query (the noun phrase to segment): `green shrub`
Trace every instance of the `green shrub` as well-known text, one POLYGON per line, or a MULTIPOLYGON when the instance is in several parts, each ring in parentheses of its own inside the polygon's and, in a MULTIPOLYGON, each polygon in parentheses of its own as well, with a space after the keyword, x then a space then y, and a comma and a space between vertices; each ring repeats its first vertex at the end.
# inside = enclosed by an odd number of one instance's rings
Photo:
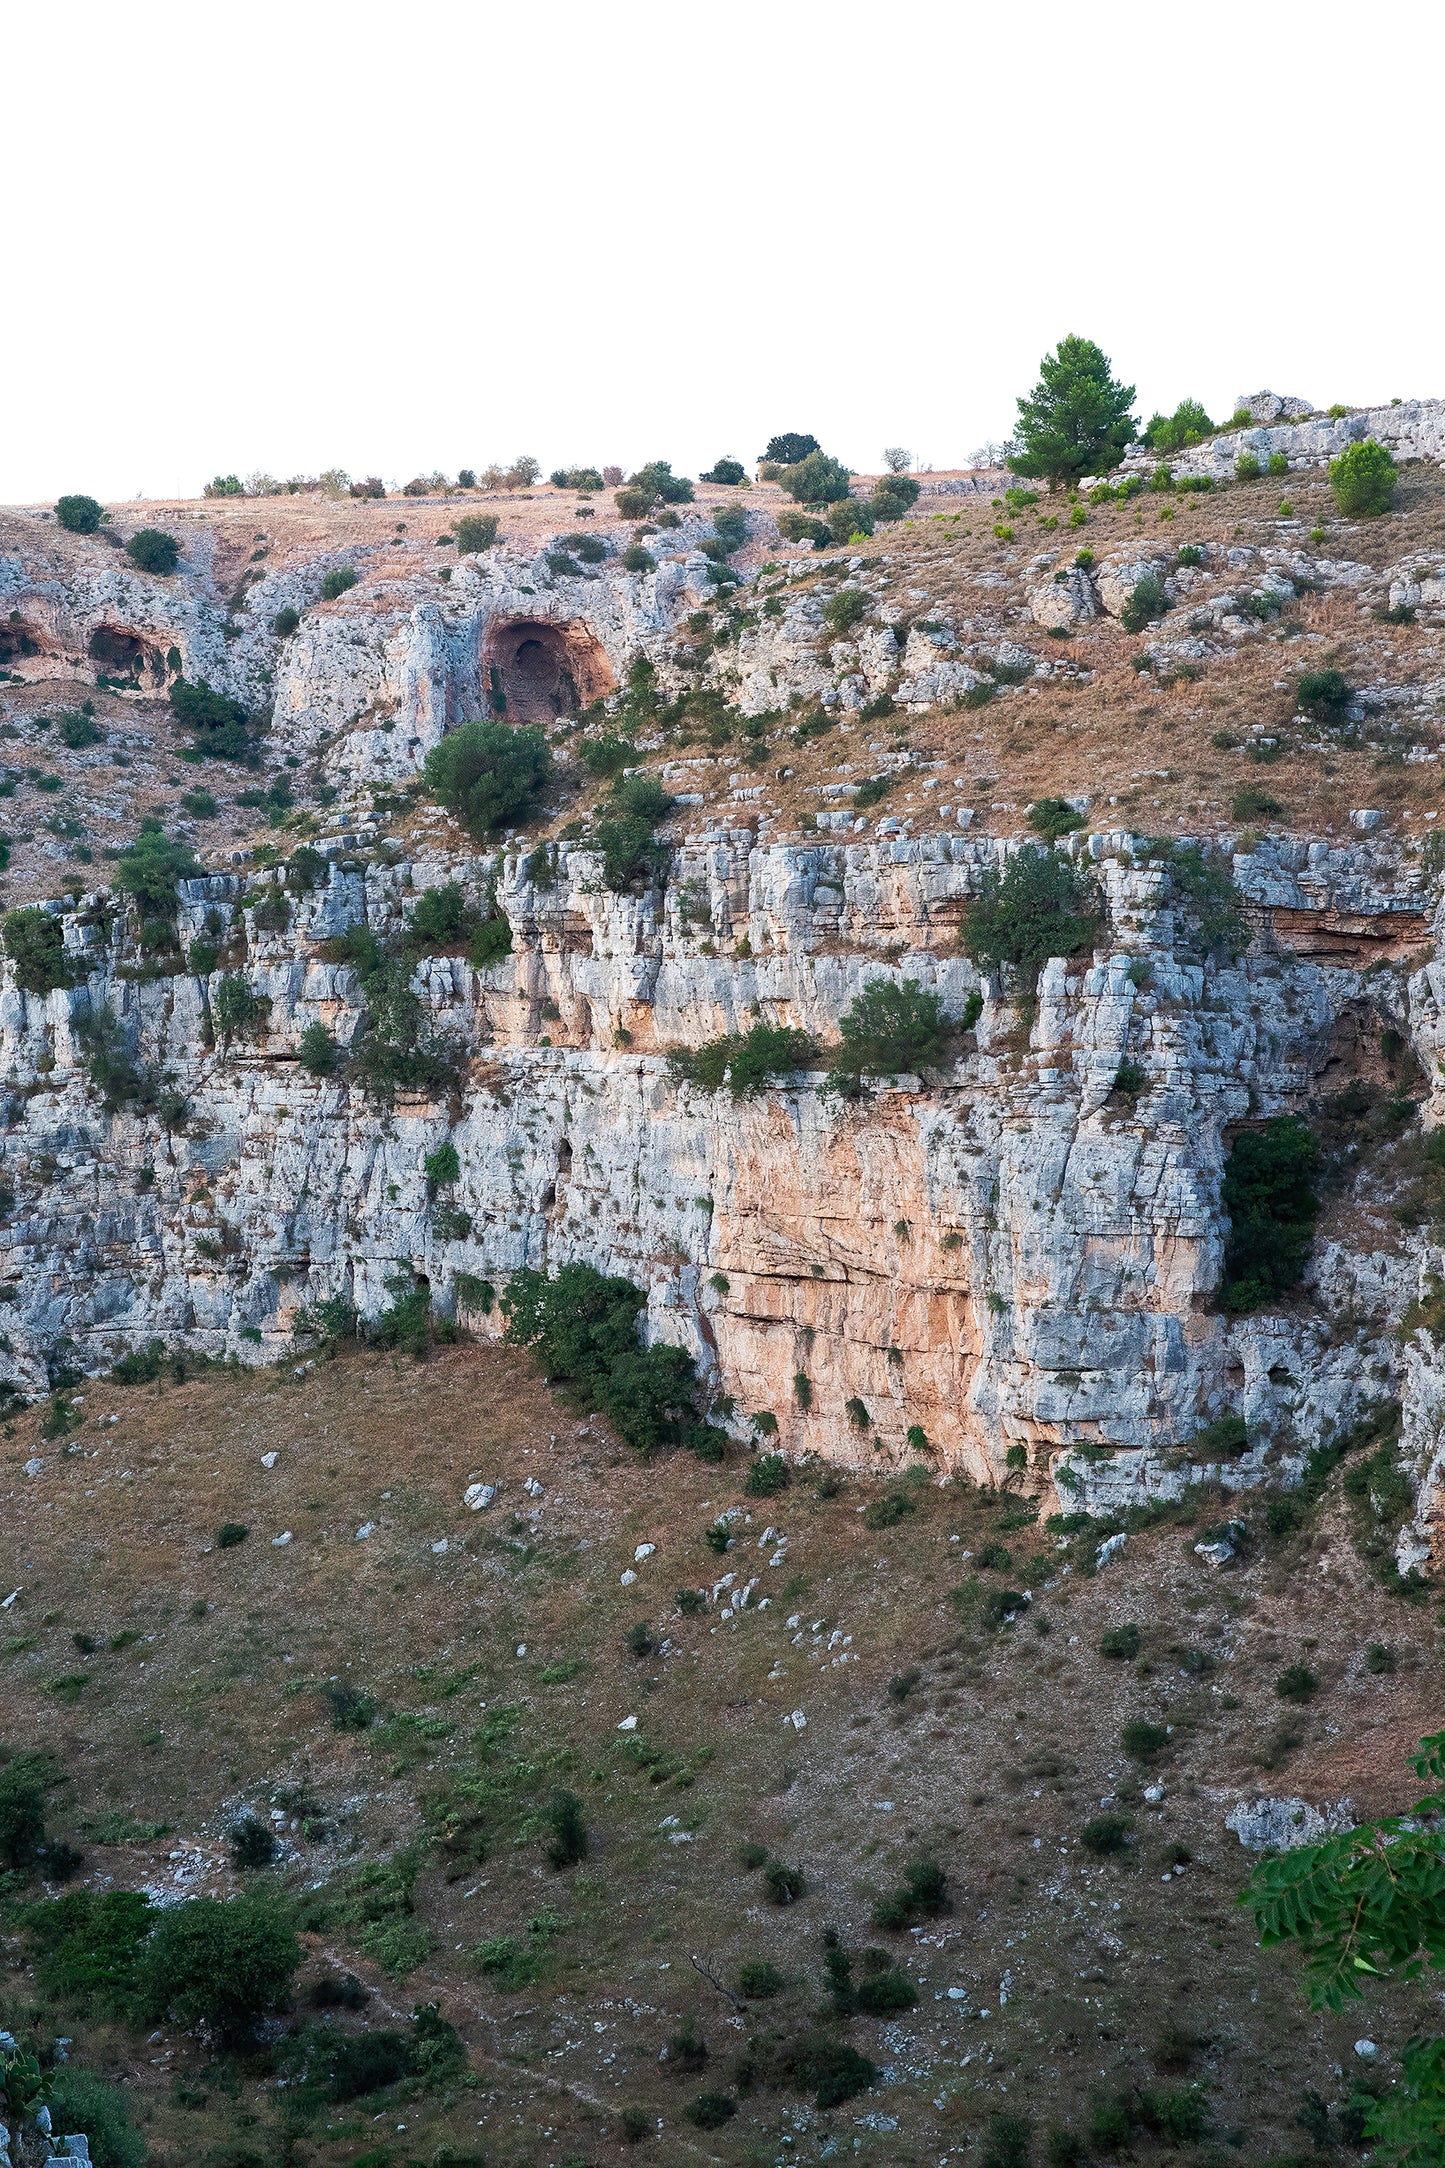
POLYGON ((1296 685, 1296 703, 1301 712, 1322 723, 1338 723, 1353 696, 1353 690, 1345 676, 1336 668, 1301 673, 1296 685))
POLYGON ((874 533, 875 509, 869 502, 850 495, 832 502, 827 519, 828 537, 835 546, 844 546, 859 536, 868 537, 874 533))
POLYGON ((354 567, 347 565, 333 568, 324 576, 320 591, 322 599, 328 601, 337 599, 357 584, 359 575, 354 567))
POLYGON ((500 525, 499 515, 490 513, 462 515, 455 523, 455 544, 459 554, 481 554, 491 548, 496 541, 500 525))
POLYGON ((1197 1458, 1233 1458, 1248 1447, 1249 1437, 1246 1419, 1231 1412, 1216 1418, 1198 1431, 1189 1442, 1190 1454, 1197 1458))
POLYGON ((553 1280, 527 1267, 514 1273, 502 1301, 509 1343, 532 1348, 540 1370, 549 1382, 564 1382, 611 1420, 625 1441, 645 1452, 666 1438, 679 1438, 686 1426, 696 1379, 693 1361, 682 1348, 659 1344, 643 1350, 637 1339, 636 1320, 647 1301, 643 1292, 622 1277, 604 1277, 590 1266, 578 1263, 564 1266, 553 1280))
POLYGON ((168 699, 177 723, 193 733, 193 751, 203 757, 245 763, 253 754, 247 711, 242 704, 213 691, 205 679, 192 682, 178 676, 169 689, 168 699))
POLYGON ((453 1183, 460 1178, 461 1166, 459 1156, 454 1145, 448 1141, 424 1157, 424 1174, 429 1190, 453 1183))
POLYGON ((1329 480, 1339 512, 1347 517, 1378 516, 1389 510, 1398 478, 1398 469, 1388 449, 1372 438, 1352 444, 1329 464, 1329 480))
POLYGON ((136 1994, 141 2011, 152 2023, 171 2019, 186 2027, 205 2023, 223 2040, 234 2040, 251 2032, 260 2019, 285 2003, 302 1953, 286 1916, 264 1901, 248 1898, 220 1900, 202 1896, 163 1909, 136 1966, 136 1994))
POLYGON ((1139 2096, 1140 2119, 1169 2145, 1196 2145, 1205 2135, 1209 2124, 1205 2097, 1196 2089, 1150 2086, 1142 2089, 1139 2096))
POLYGON ((1244 451, 1237 456, 1234 465, 1234 472, 1237 479, 1243 482, 1250 482, 1258 479, 1262 471, 1259 460, 1253 452, 1244 451))
POLYGON ((910 1491, 896 1485, 869 1502, 862 1516, 863 1526, 871 1531, 879 1531, 895 1526, 916 1510, 916 1501, 910 1491))
POLYGON ((214 1544, 219 1551, 237 1547, 246 1541, 249 1535, 249 1528, 243 1524, 232 1522, 225 1522, 218 1528, 214 1544))
POLYGON ((1179 477, 1176 481, 1176 492, 1183 494, 1195 494, 1212 493, 1214 486, 1213 477, 1206 475, 1179 477))
POLYGON ((472 721, 449 733, 427 756, 424 768, 425 783, 475 840, 482 841, 500 827, 522 820, 549 777, 551 756, 544 734, 535 728, 513 728, 497 722, 472 721))
POLYGON ((737 1977, 738 1992, 751 2001, 768 1999, 781 1992, 785 1984, 784 1976, 771 1962, 764 1960, 749 1960, 740 1965, 737 1977))
POLYGON ((1085 826, 1083 818, 1064 798, 1047 797, 1037 801, 1029 807, 1027 817, 1030 826, 1051 845, 1064 835, 1085 826))
POLYGON ((65 954, 62 925, 59 917, 37 906, 27 906, 7 913, 3 921, 4 949, 14 964, 17 986, 28 992, 42 995, 73 984, 73 968, 65 954))
POLYGON ((478 923, 476 911, 467 903, 459 883, 449 882, 423 892, 417 901, 407 927, 406 944, 410 952, 419 956, 440 954, 464 944, 478 923))
POLYGON ((716 2091, 705 2091, 695 2096, 683 2110, 686 2119, 701 2130, 715 2130, 721 2128, 738 2113, 737 2103, 730 2095, 716 2091))
POLYGON ((914 477, 904 474, 882 476, 875 484, 871 495, 870 506, 875 518, 886 523, 901 520, 916 502, 920 493, 920 484, 914 477))
POLYGON ((174 919, 179 907, 177 885, 181 880, 198 877, 205 870, 196 863, 188 846, 179 840, 167 838, 158 826, 146 827, 122 854, 116 865, 116 884, 120 891, 133 897, 143 919, 154 918, 174 919))
POLYGON ((841 501, 851 495, 849 471, 835 459, 817 449, 810 452, 800 461, 785 468, 778 478, 782 487, 798 504, 826 505, 841 501))
POLYGON ((785 540, 797 542, 807 540, 824 546, 832 540, 831 528, 816 518, 797 511, 784 510, 778 514, 777 521, 780 533, 785 540))
POLYGON ((1119 621, 1125 630, 1134 634, 1142 632, 1146 626, 1164 615, 1170 605, 1163 583, 1156 574, 1147 574, 1136 582, 1121 612, 1119 621))
POLYGON ((97 530, 105 516, 102 505, 92 497, 84 494, 70 494, 59 497, 55 507, 56 518, 63 529, 80 534, 90 534, 97 530))
POLYGON ((1170 417, 1156 412, 1151 418, 1143 436, 1143 442, 1150 449, 1165 455, 1173 454, 1203 441, 1214 433, 1214 426, 1202 404, 1192 398, 1182 399, 1170 417))
POLYGON ((770 1497, 778 1494, 789 1487, 791 1478, 787 1461, 781 1453, 776 1452, 756 1458, 750 1466, 744 1489, 749 1496, 770 1497))
POLYGON ((780 1859, 773 1858, 768 1860, 763 1869, 762 1880, 764 1892, 770 1903, 784 1907, 796 1902, 804 1893, 806 1885, 801 1868, 787 1865, 780 1859))
POLYGON ((213 998, 212 1009, 216 1026, 222 1039, 228 1042, 239 1033, 245 1036, 256 1029, 269 1006, 268 999, 256 995, 244 977, 238 974, 231 974, 222 978, 213 998))
POLYGON ((1030 992, 1041 968, 1053 955, 1068 956, 1093 943, 1099 924, 1098 896, 1091 881, 1058 852, 1028 845, 1012 855, 1002 876, 991 868, 986 871, 962 929, 961 946, 980 968, 989 971, 1007 963, 1025 975, 1030 992))
POLYGON ((951 1027, 943 1013, 939 997, 910 978, 899 984, 881 977, 869 981, 839 1023, 842 1041, 829 1082, 836 1089, 853 1089, 863 1076, 914 1072, 939 1066, 946 1058, 951 1027))
POLYGON ((467 949, 467 959, 473 968, 481 970, 489 968, 513 950, 512 924, 503 912, 495 911, 475 928, 470 937, 467 949))
POLYGON ((623 568, 629 572, 637 574, 649 573, 656 569, 656 559, 642 544, 634 544, 623 553, 621 560, 623 568))
POLYGON ((800 1371, 795 1374, 793 1381, 794 1398, 799 1409, 806 1413, 810 1410, 813 1404, 813 1390, 811 1382, 807 1374, 800 1371))
POLYGON ((0 1771, 0 1865, 17 1872, 29 1870, 45 1841, 46 1796, 52 1777, 48 1756, 28 1751, 11 1754, 0 1771))
POLYGON ((558 1870, 578 1863, 588 1856, 588 1838, 581 1801, 572 1792, 557 1786, 552 1792, 548 1810, 548 1837, 546 1847, 546 1855, 549 1865, 558 1870))
POLYGON ((1393 1649, 1386 1644, 1373 1643, 1367 1648, 1364 1661, 1366 1671, 1373 1675, 1383 1675, 1393 1673, 1396 1668, 1396 1658, 1393 1649))
POLYGON ((1270 453, 1267 463, 1266 472, 1271 477, 1280 477, 1287 476, 1290 471, 1289 461, 1286 455, 1280 452, 1270 453))
POLYGON ((1124 1725, 1121 1734, 1121 1746, 1131 1758, 1144 1762, 1151 1760, 1161 1752, 1167 1743, 1168 1735, 1165 1729, 1141 1719, 1134 1719, 1124 1725))
POLYGON ((740 505, 725 505, 715 509, 713 513, 713 524, 715 533, 729 554, 741 548, 748 537, 747 514, 740 505))
POLYGON ((1052 485, 1117 468, 1137 432, 1129 412, 1135 390, 1112 379, 1110 361, 1092 341, 1073 335, 1060 340, 1056 350, 1041 362, 1040 381, 1029 397, 1018 399, 1020 451, 1011 457, 1012 469, 1024 477, 1047 479, 1052 485))
POLYGON ((882 2075, 877 2066, 850 2046, 828 2033, 815 2031, 783 2044, 778 2057, 780 2074, 800 2090, 813 2091, 817 2107, 827 2110, 868 2091, 882 2075))
POLYGON ((1275 1680, 1274 1691, 1278 1698, 1302 1706, 1310 1701, 1318 1689, 1319 1681, 1304 1663, 1296 1663, 1286 1668, 1275 1680))
POLYGON ((1141 1639, 1140 1628, 1136 1623, 1130 1622, 1122 1626, 1106 1630, 1101 1637, 1099 1647, 1101 1656, 1118 1660, 1133 1660, 1138 1654, 1141 1639))
POLYGON ((1030 2168, 1032 2153, 1032 2124, 1027 2116, 1009 2112, 1000 2112, 992 2115, 986 2128, 981 2155, 980 2168, 1030 2168))
POLYGON ((139 530, 131 536, 126 545, 126 555, 143 572, 156 575, 168 575, 175 571, 179 556, 179 542, 173 534, 150 527, 139 530))
POLYGON ((1260 786, 1246 785, 1234 792, 1231 801, 1232 818, 1247 821, 1280 818, 1284 810, 1280 801, 1260 786))
POLYGON ((1133 1818, 1122 1812, 1107 1812, 1088 1821, 1081 1830, 1080 1840, 1086 1850, 1100 1858, 1116 1855, 1128 1849, 1134 1827, 1133 1818))
POLYGON ((823 605, 822 615, 824 620, 837 637, 845 637, 866 616, 869 606, 869 597, 857 588, 844 587, 823 605))
POLYGON ((236 1822, 228 1832, 228 1848, 233 1866, 240 1871, 254 1871, 272 1865, 277 1853, 277 1841, 269 1827, 249 1813, 236 1822))
POLYGON ((766 1090, 773 1078, 805 1068, 817 1057, 817 1047, 810 1035, 793 1027, 756 1024, 743 1035, 728 1035, 693 1050, 679 1049, 668 1060, 673 1074, 709 1090, 728 1089, 735 1100, 755 1096, 766 1090))
POLYGON ((1147 1073, 1139 1063, 1127 1059, 1119 1064, 1113 1080, 1112 1090, 1125 1098, 1136 1099, 1147 1089, 1148 1081, 1147 1073))
POLYGON ((83 710, 63 710, 58 719, 60 740, 69 748, 79 750, 103 741, 104 734, 92 714, 83 710))
POLYGON ((70 2060, 51 2072, 47 2098, 53 2129, 58 2133, 85 2132, 93 2168, 140 2168, 150 2156, 147 2142, 131 2120, 130 2102, 125 2090, 70 2060))
POLYGON ((900 1930, 912 1926, 922 1919, 941 1916, 952 1910, 946 1874, 935 1858, 925 1855, 906 1866, 901 1887, 875 1902, 871 1916, 873 1926, 887 1930, 900 1930))
POLYGON ((278 639, 288 639, 300 628, 300 614, 296 608, 288 605, 283 607, 273 618, 272 631, 278 639))
POLYGON ((1310 1183, 1318 1162, 1318 1147, 1312 1132, 1299 1116, 1273 1117, 1261 1130, 1241 1132, 1231 1149, 1221 1190, 1221 1206, 1232 1222, 1225 1254, 1223 1300, 1225 1309, 1237 1313, 1254 1310, 1298 1283, 1307 1258, 1320 1205, 1310 1183))

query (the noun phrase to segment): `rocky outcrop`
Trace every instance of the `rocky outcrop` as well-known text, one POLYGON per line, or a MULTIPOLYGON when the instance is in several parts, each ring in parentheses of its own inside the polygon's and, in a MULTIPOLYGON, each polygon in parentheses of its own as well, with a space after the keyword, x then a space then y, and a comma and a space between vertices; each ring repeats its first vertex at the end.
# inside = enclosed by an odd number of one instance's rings
MULTIPOLYGON (((1225 1243, 1218 1188, 1231 1125, 1301 1103, 1340 1010, 1373 994, 1356 961, 1284 955, 1267 941, 1232 969, 1208 970, 1179 952, 1164 876, 1114 838, 1074 844, 1097 864, 1110 926, 1091 958, 1048 966, 1031 1021, 956 953, 955 928, 968 896, 1009 845, 967 837, 762 847, 748 831, 710 828, 680 846, 666 895, 614 896, 589 850, 564 847, 555 887, 536 889, 519 854, 387 866, 340 859, 279 930, 263 931, 237 877, 190 883, 182 906, 187 938, 209 921, 265 1011, 261 1029, 216 1044, 218 976, 139 977, 120 922, 95 898, 64 921, 86 983, 40 1000, 10 987, 0 998, 0 1041, 10 1092, 4 1178, 16 1195, 4 1238, 10 1376, 32 1393, 60 1366, 101 1367, 155 1337, 250 1361, 284 1353, 317 1303, 339 1296, 375 1316, 411 1267, 486 1332, 474 1291, 519 1267, 583 1259, 646 1288, 648 1332, 683 1344, 743 1417, 770 1411, 786 1449, 878 1465, 903 1459, 920 1430, 936 1466, 1002 1482, 1022 1447, 1025 1483, 1095 1507, 1170 1492, 1219 1463, 1190 1443, 1220 1413, 1244 1413, 1251 1443, 1227 1470, 1237 1486, 1279 1475, 1386 1388, 1377 1333, 1332 1324, 1332 1291, 1369 1275, 1325 1274, 1318 1308, 1233 1320, 1212 1308, 1225 1243), (352 970, 319 959, 319 943, 358 920, 393 935, 425 888, 458 875, 479 896, 490 883, 513 928, 513 954, 482 972, 446 956, 419 963, 413 984, 456 1057, 455 1085, 382 1108, 344 1081, 309 1076, 295 1056, 308 1023, 353 1041, 365 1006, 352 970), (944 1075, 882 1080, 851 1102, 804 1074, 739 1103, 674 1078, 665 1053, 767 1017, 828 1038, 865 983, 878 975, 918 979, 957 1017, 975 991, 983 1008, 944 1075), (102 1012, 187 1111, 105 1113, 88 1078, 87 1021, 102 1012), (462 1173, 441 1199, 429 1189, 423 1161, 450 1140, 462 1173), (1123 1099, 1113 1081, 1126 1058, 1145 1073, 1143 1093, 1123 1099)), ((1291 909, 1367 921, 1419 918, 1421 900, 1384 851, 1363 845, 1241 858, 1236 875, 1260 916, 1291 909)), ((1400 1379, 1431 1436, 1431 1385, 1407 1365, 1400 1379)), ((1420 1268, 1379 1286, 1387 1310, 1418 1288, 1420 1268)), ((1434 990, 1415 997, 1416 1031, 1435 1028, 1434 990)))

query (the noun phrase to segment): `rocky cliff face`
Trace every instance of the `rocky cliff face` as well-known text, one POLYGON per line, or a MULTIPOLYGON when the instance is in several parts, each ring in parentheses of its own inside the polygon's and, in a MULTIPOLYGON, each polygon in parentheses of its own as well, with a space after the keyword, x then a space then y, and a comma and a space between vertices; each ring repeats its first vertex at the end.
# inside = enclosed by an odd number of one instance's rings
POLYGON ((1218 1192, 1230 1125, 1303 1104, 1329 1062, 1342 1019, 1362 1010, 1407 1025, 1436 1075, 1445 967, 1391 964, 1424 934, 1423 900, 1382 847, 1263 849, 1235 865, 1261 934, 1248 958, 1219 971, 1180 957, 1165 876, 1116 837, 1090 838, 1109 912, 1109 933, 1086 963, 1049 965, 1031 1023, 954 954, 953 926, 982 873, 1008 846, 966 839, 758 846, 750 830, 713 829, 682 847, 665 898, 612 895, 590 850, 563 848, 555 887, 534 888, 519 854, 363 866, 338 857, 324 886, 294 898, 285 930, 259 931, 237 876, 187 884, 183 932, 219 937, 267 1009, 261 1026, 214 1044, 214 976, 140 977, 121 922, 95 897, 63 920, 85 984, 38 999, 10 987, 0 999, 0 1037, 9 1091, 4 1177, 17 1197, 6 1231, 10 1374, 32 1394, 60 1364, 95 1369, 154 1337, 252 1361, 285 1353, 303 1310, 337 1294, 374 1316, 398 1271, 413 1266, 445 1309, 470 1290, 469 1324, 489 1332, 474 1283, 581 1258, 648 1289, 647 1331, 686 1345, 737 1416, 772 1411, 786 1449, 873 1464, 900 1461, 915 1426, 939 1465, 1000 1482, 1017 1463, 1075 1505, 1170 1493, 1209 1465, 1189 1443, 1218 1414, 1244 1414, 1253 1440, 1231 1481, 1280 1475, 1382 1393, 1401 1390, 1424 1516, 1410 1555, 1431 1545, 1441 1381, 1422 1339, 1398 1357, 1387 1336, 1435 1255, 1422 1244, 1320 1245, 1315 1304, 1233 1321, 1212 1308, 1225 1241, 1218 1192), (495 894, 513 927, 514 953, 481 973, 445 956, 419 964, 414 984, 459 1056, 456 1090, 380 1108, 353 1086, 309 1076, 295 1058, 301 1030, 318 1020, 348 1041, 364 1013, 354 972, 316 959, 318 943, 355 922, 399 932, 424 890, 452 877, 495 894), (673 1080, 663 1053, 767 1017, 829 1035, 864 983, 880 973, 918 978, 956 1015, 976 988, 984 1007, 951 1073, 936 1082, 901 1076, 850 1104, 806 1074, 744 1102, 673 1080), (84 1027, 102 1009, 113 1014, 130 1054, 186 1101, 186 1116, 101 1110, 84 1027), (462 1167, 443 1199, 428 1194, 424 1157, 449 1139, 462 1167), (1123 1059, 1146 1072, 1137 1100, 1112 1090, 1123 1059))

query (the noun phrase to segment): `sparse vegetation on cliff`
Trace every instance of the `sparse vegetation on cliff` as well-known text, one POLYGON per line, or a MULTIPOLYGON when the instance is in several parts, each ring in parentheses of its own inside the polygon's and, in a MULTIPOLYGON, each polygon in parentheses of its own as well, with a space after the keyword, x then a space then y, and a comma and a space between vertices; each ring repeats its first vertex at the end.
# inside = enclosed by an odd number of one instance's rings
POLYGON ((476 840, 483 840, 508 823, 524 818, 551 775, 551 755, 544 734, 536 728, 508 726, 497 722, 475 721, 460 725, 427 755, 423 774, 428 787, 476 840))
POLYGON ((962 926, 961 947, 983 971, 1012 967, 1024 980, 1026 993, 1032 994, 1039 971, 1052 956, 1070 957, 1093 942, 1100 924, 1099 901, 1092 881, 1059 852, 1027 845, 1012 855, 1002 875, 987 868, 962 926))

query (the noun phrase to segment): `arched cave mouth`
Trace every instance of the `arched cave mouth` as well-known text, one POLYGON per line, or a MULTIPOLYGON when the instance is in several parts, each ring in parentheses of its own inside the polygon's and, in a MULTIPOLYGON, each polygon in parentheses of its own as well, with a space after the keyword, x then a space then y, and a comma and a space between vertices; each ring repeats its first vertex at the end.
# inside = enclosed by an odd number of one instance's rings
POLYGON ((127 679, 136 682, 147 672, 156 684, 163 684, 167 674, 164 652, 152 642, 121 628, 101 625, 91 632, 87 646, 87 655, 96 666, 98 675, 127 679))
POLYGON ((55 650, 49 638, 16 611, 9 614, 8 618, 0 618, 0 666, 8 667, 16 663, 54 654, 55 650))
POLYGON ((600 642, 587 626, 575 623, 556 625, 541 620, 517 619, 492 628, 483 665, 493 712, 505 714, 507 721, 525 723, 549 721, 561 715, 571 715, 614 686, 613 672, 600 642))

